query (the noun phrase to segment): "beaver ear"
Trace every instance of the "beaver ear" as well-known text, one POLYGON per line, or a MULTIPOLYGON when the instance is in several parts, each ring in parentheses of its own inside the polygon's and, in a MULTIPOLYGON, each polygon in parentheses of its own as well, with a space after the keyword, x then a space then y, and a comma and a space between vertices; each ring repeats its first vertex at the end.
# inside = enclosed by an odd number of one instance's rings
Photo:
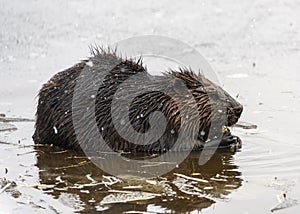
POLYGON ((173 84, 173 88, 176 93, 181 94, 185 92, 185 91, 189 89, 187 87, 183 80, 178 78, 174 78, 172 82, 173 84))

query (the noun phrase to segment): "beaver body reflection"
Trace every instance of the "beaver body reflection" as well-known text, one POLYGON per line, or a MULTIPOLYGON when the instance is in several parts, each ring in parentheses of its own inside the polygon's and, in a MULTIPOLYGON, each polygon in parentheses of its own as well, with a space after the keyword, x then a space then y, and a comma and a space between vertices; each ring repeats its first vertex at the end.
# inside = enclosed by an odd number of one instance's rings
MULTIPOLYGON (((56 150, 51 147, 40 147, 37 151, 37 166, 40 170, 39 176, 41 184, 55 185, 43 188, 45 192, 52 195, 56 198, 63 198, 74 202, 74 208, 80 209, 83 212, 94 212, 101 207, 105 207, 107 213, 121 213, 132 210, 146 212, 149 204, 159 206, 173 212, 189 212, 195 210, 200 210, 208 207, 215 203, 215 199, 229 197, 230 193, 242 185, 241 173, 235 163, 233 157, 234 153, 227 150, 218 150, 205 165, 199 167, 198 163, 200 152, 192 152, 185 161, 180 164, 179 167, 159 178, 154 179, 149 183, 145 180, 141 179, 139 180, 123 179, 119 181, 116 177, 111 177, 96 166, 86 157, 73 151, 67 150, 56 150), (141 191, 162 195, 148 200, 142 200, 137 203, 135 202, 100 205, 108 195, 119 195, 111 191, 141 191), (138 189, 127 189, 123 187, 134 186, 138 189), (194 180, 188 179, 193 178, 194 180)), ((112 167, 116 167, 112 162, 112 167)))
MULTIPOLYGON (((36 144, 53 144, 64 148, 92 150, 97 149, 91 130, 90 123, 95 117, 99 132, 109 147, 115 151, 130 151, 165 152, 169 150, 180 151, 190 149, 201 150, 204 144, 209 141, 209 134, 212 128, 220 132, 224 126, 231 126, 237 122, 242 112, 243 107, 224 90, 210 81, 200 74, 196 74, 189 69, 181 69, 177 71, 170 71, 159 77, 151 76, 142 65, 141 61, 136 61, 119 58, 114 52, 94 49, 92 57, 79 63, 72 67, 57 74, 44 84, 39 93, 39 99, 36 116, 36 129, 33 138, 36 144), (124 129, 131 127, 139 133, 146 133, 151 129, 150 120, 153 112, 161 111, 166 119, 166 128, 162 136, 153 143, 142 145, 130 142, 122 137, 116 129, 112 120, 111 111, 114 96, 122 83, 128 80, 137 74, 141 74, 134 92, 148 87, 149 91, 141 94, 133 100, 128 111, 130 120, 123 125, 124 129), (81 72, 87 69, 92 73, 107 71, 107 75, 102 79, 97 94, 90 96, 87 106, 91 106, 95 102, 95 111, 91 113, 82 112, 81 132, 84 138, 83 144, 79 144, 74 128, 72 106, 74 99, 74 92, 76 85, 79 81, 81 72), (177 146, 174 146, 180 132, 187 133, 187 131, 195 134, 177 146), (182 113, 177 104, 181 102, 189 118, 186 122, 182 122, 182 113), (185 103, 188 96, 193 96, 195 103, 185 103), (178 82, 183 83, 188 90, 181 90, 178 82), (162 88, 168 95, 159 91, 149 90, 155 88, 162 88), (217 125, 212 125, 213 118, 219 121, 217 125), (191 109, 196 109, 196 113, 187 112, 191 109), (116 62, 112 69, 108 66, 116 62), (195 126, 200 128, 195 130, 195 126)), ((240 145, 240 139, 228 131, 220 135, 222 148, 234 145, 240 145)), ((86 85, 82 90, 88 94, 89 87, 96 81, 92 78, 86 81, 86 85)), ((122 90, 127 90, 129 95, 132 85, 126 84, 122 90)), ((81 100, 86 94, 82 91, 82 97, 76 98, 80 105, 81 100)), ((127 94, 122 99, 128 99, 127 94)))

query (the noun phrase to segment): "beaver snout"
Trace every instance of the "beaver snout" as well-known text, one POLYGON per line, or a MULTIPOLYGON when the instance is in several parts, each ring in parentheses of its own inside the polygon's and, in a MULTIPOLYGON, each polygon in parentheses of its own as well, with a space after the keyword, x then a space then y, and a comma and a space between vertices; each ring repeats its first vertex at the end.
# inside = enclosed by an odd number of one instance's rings
POLYGON ((243 106, 242 105, 238 105, 238 106, 233 108, 234 115, 239 118, 241 115, 243 110, 243 106))
POLYGON ((238 105, 234 107, 228 108, 227 113, 227 124, 225 125, 230 126, 231 126, 237 123, 237 122, 241 115, 243 110, 243 106, 240 104, 238 104, 238 105))

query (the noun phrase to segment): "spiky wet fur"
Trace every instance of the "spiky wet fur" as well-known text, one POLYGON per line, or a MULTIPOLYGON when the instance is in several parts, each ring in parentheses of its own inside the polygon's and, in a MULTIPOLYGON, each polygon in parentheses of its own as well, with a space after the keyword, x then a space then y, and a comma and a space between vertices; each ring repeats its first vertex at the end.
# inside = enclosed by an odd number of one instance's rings
MULTIPOLYGON (((39 93, 39 98, 36 116, 35 132, 33 138, 35 143, 50 144, 73 149, 81 149, 78 143, 74 129, 72 118, 72 102, 76 81, 82 71, 87 65, 88 61, 92 61, 97 69, 97 63, 110 63, 110 60, 116 60, 119 62, 118 66, 114 67, 105 78, 98 91, 95 104, 96 105, 95 114, 98 128, 107 144, 114 150, 131 151, 163 152, 170 149, 178 151, 182 150, 186 150, 190 148, 201 149, 208 136, 208 130, 210 129, 212 117, 219 117, 212 114, 212 105, 228 110, 228 125, 233 125, 239 117, 233 116, 233 109, 240 104, 234 100, 231 96, 218 86, 208 80, 202 74, 196 74, 188 68, 179 69, 178 71, 172 70, 165 72, 163 76, 155 77, 151 76, 143 65, 141 57, 137 60, 129 59, 123 59, 116 54, 116 50, 109 49, 105 50, 101 47, 91 48, 92 57, 87 60, 84 60, 70 68, 60 72, 52 77, 42 88, 39 93), (162 137, 157 141, 149 145, 139 145, 128 142, 121 137, 115 129, 111 117, 111 105, 113 97, 119 85, 133 75, 140 73, 156 79, 157 86, 170 84, 173 87, 176 82, 176 78, 182 80, 188 89, 188 94, 175 94, 171 97, 157 91, 153 91, 139 96, 135 98, 130 107, 129 113, 131 124, 125 124, 125 129, 128 125, 132 125, 136 131, 144 133, 150 128, 148 122, 150 114, 154 111, 161 111, 167 119, 167 127, 162 137), (192 94, 196 102, 197 113, 191 113, 187 124, 181 124, 181 113, 176 103, 184 100, 183 98, 192 94), (179 130, 199 134, 191 137, 195 139, 188 139, 175 148, 173 146, 178 136, 179 130), (207 93, 218 94, 217 99, 211 99, 207 93), (193 130, 199 125, 200 130, 193 130), (187 130, 180 130, 183 126, 187 130), (138 116, 143 114, 143 118, 138 116), (202 132, 206 134, 200 136, 202 132)), ((89 124, 83 124, 85 138, 89 140, 89 124)), ((147 86, 147 82, 141 77, 139 84, 147 86)), ((190 103, 184 103, 188 110, 194 104, 190 103)), ((93 149, 93 144, 89 145, 87 141, 86 149, 93 149)), ((129 92, 132 88, 123 88, 129 92)), ((221 124, 221 127, 227 124, 221 124)))

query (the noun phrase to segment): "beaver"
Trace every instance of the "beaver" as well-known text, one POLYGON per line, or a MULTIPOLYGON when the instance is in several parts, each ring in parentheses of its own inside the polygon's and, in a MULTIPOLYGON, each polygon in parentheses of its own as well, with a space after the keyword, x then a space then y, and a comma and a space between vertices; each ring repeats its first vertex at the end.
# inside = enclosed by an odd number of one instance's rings
MULTIPOLYGON (((197 74, 187 67, 176 70, 170 69, 164 72, 162 76, 153 76, 148 73, 147 68, 143 64, 142 58, 136 59, 121 58, 116 50, 91 47, 91 57, 81 61, 75 65, 54 75, 48 82, 44 84, 39 92, 39 97, 36 116, 35 132, 33 136, 34 142, 38 144, 52 144, 57 146, 75 150, 88 149, 92 150, 99 147, 95 146, 95 142, 91 139, 92 135, 90 125, 92 120, 96 121, 98 130, 107 145, 114 151, 143 152, 165 152, 170 150, 179 151, 190 149, 195 150, 200 150, 212 141, 211 132, 221 133, 213 135, 220 143, 216 144, 221 148, 241 147, 241 141, 239 137, 232 135, 228 127, 234 125, 240 117, 244 107, 220 87, 206 78, 200 72, 197 74), (145 134, 152 129, 151 121, 165 122, 165 129, 158 127, 154 133, 162 132, 161 136, 152 136, 152 141, 141 138, 145 143, 136 143, 123 136, 116 127, 112 112, 113 100, 129 100, 131 93, 141 92, 131 100, 127 109, 129 120, 119 121, 123 131, 128 132, 131 127, 137 134, 145 134), (76 134, 74 120, 74 99, 79 105, 88 106, 87 109, 94 104, 94 112, 83 112, 80 117, 82 121, 83 144, 79 143, 76 134), (81 74, 84 70, 88 74, 101 74, 105 72, 103 79, 96 81, 94 77, 89 78, 81 83, 84 87, 80 89, 82 93, 78 96, 74 97, 76 86, 86 76, 81 74), (98 84, 96 93, 91 96, 88 92, 93 84, 98 84), (183 139, 179 144, 176 143, 181 132, 191 136, 183 139), (119 98, 114 98, 120 88, 123 92, 119 98), (137 78, 130 82, 133 76, 137 78), (188 101, 192 97, 192 101, 188 101)), ((114 104, 118 107, 113 111, 124 115, 124 107, 114 104)))

